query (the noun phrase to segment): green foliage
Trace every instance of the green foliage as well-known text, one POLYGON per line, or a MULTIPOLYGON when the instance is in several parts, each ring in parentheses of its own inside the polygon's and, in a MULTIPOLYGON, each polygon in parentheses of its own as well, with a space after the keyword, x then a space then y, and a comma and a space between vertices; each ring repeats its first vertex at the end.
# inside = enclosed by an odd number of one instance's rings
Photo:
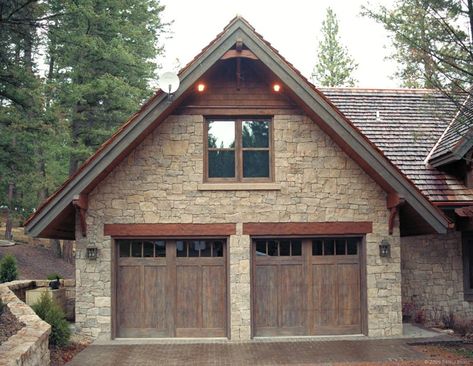
POLYGON ((160 16, 164 8, 157 0, 80 0, 51 0, 41 1, 18 0, 2 2, 0 10, 0 206, 7 207, 8 218, 26 218, 40 202, 50 194, 123 122, 133 113, 150 93, 149 83, 155 76, 157 57, 163 52, 158 41, 168 25, 161 23, 160 16), (44 63, 44 53, 47 69, 37 67, 40 61, 44 63))
POLYGON ((397 0, 391 8, 382 6, 377 9, 363 8, 362 14, 375 20, 384 26, 389 33, 395 52, 389 57, 398 63, 398 69, 395 76, 399 78, 405 87, 420 87, 459 91, 466 91, 473 81, 473 56, 472 41, 468 34, 473 30, 473 8, 471 4, 466 5, 460 0, 397 0))
POLYGON ((339 33, 339 27, 338 20, 335 13, 331 8, 327 8, 326 17, 322 24, 321 33, 323 38, 320 41, 318 47, 318 59, 311 77, 316 85, 329 87, 340 86, 355 86, 355 80, 352 75, 358 66, 349 54, 347 48, 341 44, 339 33))
POLYGON ((67 323, 64 313, 61 309, 51 298, 48 292, 44 292, 37 303, 33 304, 31 307, 39 317, 51 325, 51 332, 49 339, 50 344, 56 346, 63 346, 68 345, 71 334, 68 321, 67 323))
POLYGON ((53 12, 64 13, 50 28, 48 34, 50 59, 54 60, 53 77, 57 90, 58 103, 62 108, 69 123, 71 132, 70 171, 75 171, 80 163, 86 159, 115 129, 119 125, 138 109, 139 105, 150 95, 149 81, 155 78, 156 57, 162 53, 162 49, 158 44, 158 38, 164 31, 166 25, 161 23, 160 14, 164 8, 156 0, 94 0, 74 1, 50 0, 53 12))
POLYGON ((18 278, 18 274, 16 258, 12 255, 6 254, 0 261, 0 283, 3 283, 13 281, 17 279, 18 278))
POLYGON ((52 273, 47 276, 47 280, 51 281, 54 280, 58 279, 62 279, 65 278, 61 275, 57 273, 52 273))

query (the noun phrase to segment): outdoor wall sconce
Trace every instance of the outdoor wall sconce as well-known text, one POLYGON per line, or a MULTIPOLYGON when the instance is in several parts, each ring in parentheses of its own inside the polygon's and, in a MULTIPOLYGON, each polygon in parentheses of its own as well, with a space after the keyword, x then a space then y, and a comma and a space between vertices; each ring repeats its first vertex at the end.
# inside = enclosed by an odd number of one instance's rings
POLYGON ((86 253, 87 259, 94 260, 96 260, 98 255, 98 248, 95 246, 91 245, 86 248, 86 253))
POLYGON ((390 243, 385 239, 383 239, 379 245, 380 257, 390 257, 390 243))

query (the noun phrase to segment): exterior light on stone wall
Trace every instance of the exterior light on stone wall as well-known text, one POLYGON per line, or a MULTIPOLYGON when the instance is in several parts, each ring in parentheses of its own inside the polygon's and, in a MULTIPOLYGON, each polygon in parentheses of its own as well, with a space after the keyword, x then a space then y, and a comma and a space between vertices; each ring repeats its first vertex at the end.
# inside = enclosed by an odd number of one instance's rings
POLYGON ((380 255, 380 257, 390 257, 390 243, 385 239, 383 239, 379 245, 380 255))
POLYGON ((87 245, 86 251, 87 259, 94 260, 98 259, 97 258, 98 252, 98 248, 94 245, 89 245, 88 247, 87 245))

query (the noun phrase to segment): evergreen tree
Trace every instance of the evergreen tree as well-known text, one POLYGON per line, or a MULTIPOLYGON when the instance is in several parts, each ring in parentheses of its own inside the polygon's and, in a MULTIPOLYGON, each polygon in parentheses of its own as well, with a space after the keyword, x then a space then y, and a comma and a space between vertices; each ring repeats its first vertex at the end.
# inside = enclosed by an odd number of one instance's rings
POLYGON ((12 227, 14 217, 32 209, 37 203, 36 197, 32 199, 32 186, 36 183, 33 179, 36 162, 36 144, 43 136, 44 127, 42 117, 41 82, 35 72, 36 67, 35 56, 39 43, 37 28, 41 26, 45 15, 45 8, 43 3, 24 0, 22 1, 6 1, 0 7, 0 161, 0 206, 7 207, 7 215, 5 235, 5 239, 12 239, 12 227))
POLYGON ((339 27, 338 20, 334 11, 328 7, 325 19, 322 23, 321 33, 323 37, 319 43, 318 48, 318 60, 314 68, 312 75, 312 80, 316 85, 329 87, 340 86, 354 86, 356 82, 352 75, 358 66, 349 54, 347 48, 341 44, 339 33, 339 27))
POLYGON ((49 45, 50 71, 57 86, 58 102, 61 106, 70 125, 72 148, 70 154, 69 174, 74 173, 82 162, 122 123, 133 113, 150 93, 149 83, 155 76, 156 65, 155 60, 163 51, 158 44, 159 36, 165 31, 166 25, 161 22, 160 15, 164 8, 155 0, 84 0, 78 1, 51 0, 52 12, 64 14, 52 23, 49 32, 49 45))
POLYGON ((466 4, 461 0, 398 0, 391 9, 384 7, 373 9, 363 8, 363 14, 381 23, 390 34, 394 50, 391 58, 397 62, 399 66, 396 75, 405 87, 414 87, 437 88, 448 94, 450 92, 467 91, 473 80, 473 52, 470 34, 473 30, 473 9, 472 0, 467 0, 466 4))

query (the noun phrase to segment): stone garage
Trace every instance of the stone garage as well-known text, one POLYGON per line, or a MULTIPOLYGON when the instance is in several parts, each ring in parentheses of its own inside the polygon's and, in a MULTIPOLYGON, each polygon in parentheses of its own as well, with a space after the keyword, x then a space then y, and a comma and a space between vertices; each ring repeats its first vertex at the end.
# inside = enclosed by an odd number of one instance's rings
MULTIPOLYGON (((83 332, 101 339, 128 338, 189 338, 222 337, 237 341, 260 337, 362 334, 368 336, 393 336, 402 334, 402 306, 410 301, 432 315, 437 311, 471 313, 469 298, 469 226, 473 193, 468 184, 470 169, 454 150, 458 141, 444 140, 457 112, 442 96, 414 90, 316 89, 241 17, 237 17, 179 73, 180 86, 171 100, 160 90, 151 98, 57 191, 27 220, 26 231, 33 236, 76 240, 76 322, 83 332), (434 103, 443 115, 432 113, 434 103), (425 138, 414 138, 424 132, 425 138)), ((472 144, 460 142, 466 155, 472 144)))

